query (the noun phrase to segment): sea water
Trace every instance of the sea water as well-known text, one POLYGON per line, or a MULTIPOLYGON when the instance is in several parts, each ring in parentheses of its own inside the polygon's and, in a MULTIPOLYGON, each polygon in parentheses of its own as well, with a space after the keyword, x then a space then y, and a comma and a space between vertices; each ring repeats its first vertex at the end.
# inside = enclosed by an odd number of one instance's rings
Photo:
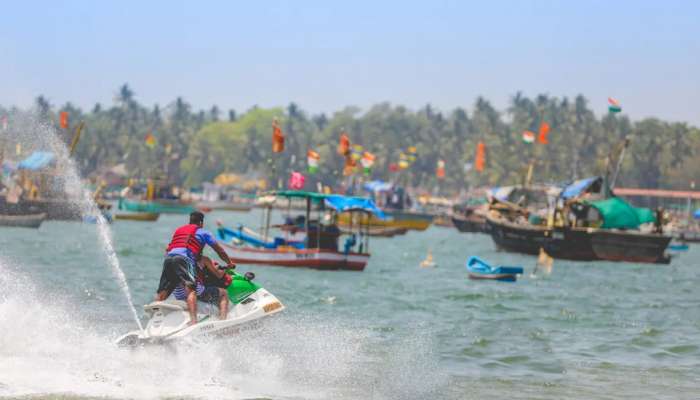
MULTIPOLYGON (((465 234, 441 226, 393 238, 374 238, 370 245, 372 256, 365 272, 319 271, 281 267, 239 266, 239 272, 254 271, 258 282, 278 297, 288 308, 258 328, 228 339, 166 348, 117 349, 112 340, 134 327, 130 311, 102 253, 93 227, 71 222, 49 221, 38 230, 4 228, 0 235, 0 396, 145 398, 406 399, 475 399, 488 398, 537 399, 645 398, 696 399, 700 382, 700 298, 697 294, 700 248, 694 246, 667 265, 555 261, 550 277, 529 278, 537 257, 498 252, 487 235, 465 234), (464 262, 473 254, 495 264, 522 265, 527 273, 515 283, 468 281, 464 262), (418 267, 430 247, 437 265, 433 270, 418 267)), ((148 303, 153 298, 161 271, 162 251, 174 229, 186 222, 187 215, 162 215, 157 223, 118 221, 112 225, 115 248, 137 305, 148 303)), ((239 222, 256 227, 261 217, 256 209, 250 213, 213 212, 205 218, 210 230, 218 218, 230 227, 239 222)))

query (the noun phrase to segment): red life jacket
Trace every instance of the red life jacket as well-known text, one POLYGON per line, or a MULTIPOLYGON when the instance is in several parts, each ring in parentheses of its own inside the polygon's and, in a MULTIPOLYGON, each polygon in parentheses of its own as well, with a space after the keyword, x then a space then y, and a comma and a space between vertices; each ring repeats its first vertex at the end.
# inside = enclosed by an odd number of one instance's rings
POLYGON ((168 252, 176 248, 185 248, 191 251, 195 256, 199 256, 204 248, 203 244, 198 241, 195 235, 197 230, 201 227, 195 224, 187 224, 176 229, 170 243, 167 248, 167 252, 168 252))

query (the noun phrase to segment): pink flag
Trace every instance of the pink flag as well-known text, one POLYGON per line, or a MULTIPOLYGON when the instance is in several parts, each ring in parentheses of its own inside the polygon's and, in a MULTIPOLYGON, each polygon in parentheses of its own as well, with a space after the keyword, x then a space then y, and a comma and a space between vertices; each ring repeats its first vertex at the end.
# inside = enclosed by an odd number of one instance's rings
POLYGON ((305 178, 301 173, 297 172, 292 172, 288 183, 288 187, 289 189, 298 190, 303 189, 305 182, 305 178))

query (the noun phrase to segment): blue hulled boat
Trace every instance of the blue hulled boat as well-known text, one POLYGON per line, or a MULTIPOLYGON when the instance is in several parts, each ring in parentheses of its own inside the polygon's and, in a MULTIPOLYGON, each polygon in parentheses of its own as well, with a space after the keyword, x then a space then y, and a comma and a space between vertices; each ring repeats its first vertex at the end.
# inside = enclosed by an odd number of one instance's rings
POLYGON ((524 270, 522 267, 508 266, 503 266, 493 267, 480 258, 472 255, 467 262, 466 267, 469 273, 469 278, 475 280, 494 280, 512 282, 517 281, 517 274, 523 274, 524 270))

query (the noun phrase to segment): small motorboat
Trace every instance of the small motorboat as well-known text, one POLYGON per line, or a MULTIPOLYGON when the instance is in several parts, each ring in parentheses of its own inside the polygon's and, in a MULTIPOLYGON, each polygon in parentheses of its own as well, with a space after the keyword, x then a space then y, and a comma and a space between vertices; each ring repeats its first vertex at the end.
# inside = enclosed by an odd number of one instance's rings
POLYGON ((669 244, 668 249, 672 251, 681 252, 686 251, 689 249, 689 245, 686 243, 681 243, 683 242, 679 243, 673 243, 669 244))
POLYGON ((469 279, 476 280, 492 280, 514 282, 517 280, 517 275, 523 274, 524 270, 522 267, 512 266, 503 266, 493 267, 477 256, 471 256, 467 262, 466 267, 468 271, 469 279))
POLYGON ((169 298, 164 301, 156 301, 144 306, 148 321, 143 331, 132 331, 115 340, 117 345, 125 347, 133 347, 142 345, 171 343, 186 338, 224 336, 235 334, 245 327, 249 327, 251 323, 270 316, 284 310, 284 305, 273 295, 265 289, 253 282, 255 275, 249 272, 244 275, 239 275, 230 270, 226 272, 232 276, 232 281, 227 290, 230 302, 230 306, 227 319, 223 320, 218 319, 219 310, 215 304, 199 302, 197 306, 198 322, 192 326, 188 324, 190 320, 186 302, 169 298))
POLYGON ((114 215, 115 220, 120 220, 141 221, 150 222, 157 221, 160 216, 160 213, 144 212, 126 212, 122 213, 118 213, 114 215))
POLYGON ((0 226, 14 227, 35 228, 39 228, 40 226, 46 218, 47 214, 45 213, 38 213, 36 214, 10 215, 0 214, 0 226))

